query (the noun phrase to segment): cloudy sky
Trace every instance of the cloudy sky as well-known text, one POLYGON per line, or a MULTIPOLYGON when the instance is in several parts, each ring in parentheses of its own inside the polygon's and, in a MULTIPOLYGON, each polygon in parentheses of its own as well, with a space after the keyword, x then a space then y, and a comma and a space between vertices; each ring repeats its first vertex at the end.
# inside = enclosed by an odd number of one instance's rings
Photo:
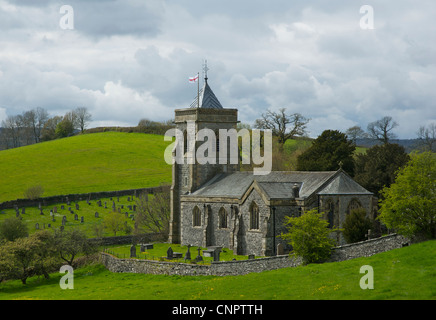
POLYGON ((308 128, 313 138, 326 129, 344 130, 357 124, 365 129, 368 123, 389 115, 398 123, 395 133, 401 138, 414 138, 419 127, 436 121, 436 2, 432 0, 409 1, 403 0, 340 1, 238 0, 229 1, 195 0, 59 0, 0 0, 0 122, 10 115, 15 115, 39 106, 45 108, 51 116, 62 115, 79 106, 86 106, 94 118, 90 127, 116 125, 125 126, 136 125, 141 118, 164 120, 174 118, 174 109, 189 107, 196 94, 196 85, 188 83, 188 78, 202 71, 203 60, 208 59, 209 84, 224 107, 238 109, 241 122, 252 124, 267 109, 275 110, 284 107, 291 113, 298 112, 311 119, 308 128), (359 11, 364 4, 373 8, 372 21, 370 11, 359 11), (63 5, 69 5, 74 11, 59 11, 63 5), (72 13, 74 21, 65 19, 72 13))

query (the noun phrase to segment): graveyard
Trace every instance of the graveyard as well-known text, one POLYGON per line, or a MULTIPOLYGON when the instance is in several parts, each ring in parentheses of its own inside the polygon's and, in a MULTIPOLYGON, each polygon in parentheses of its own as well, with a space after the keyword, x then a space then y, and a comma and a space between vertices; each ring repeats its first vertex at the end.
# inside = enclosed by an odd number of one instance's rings
POLYGON ((113 212, 119 213, 125 218, 123 228, 115 235, 119 236, 128 234, 134 227, 134 219, 136 208, 136 203, 132 196, 122 196, 120 197, 111 197, 91 200, 69 201, 47 205, 41 204, 35 207, 24 207, 2 210, 0 216, 0 221, 14 216, 19 218, 27 224, 29 233, 44 229, 52 229, 79 228, 85 232, 89 238, 114 236, 114 233, 107 229, 103 228, 104 217, 113 212))

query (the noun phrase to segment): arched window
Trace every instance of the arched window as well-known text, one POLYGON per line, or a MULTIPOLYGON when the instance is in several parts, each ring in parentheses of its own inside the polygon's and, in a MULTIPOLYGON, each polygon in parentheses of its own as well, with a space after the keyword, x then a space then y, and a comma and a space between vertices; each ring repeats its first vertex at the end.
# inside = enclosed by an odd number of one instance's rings
POLYGON ((251 206, 250 204, 250 229, 259 229, 259 208, 255 202, 252 202, 251 206))
POLYGON ((197 226, 201 226, 201 214, 200 210, 196 205, 193 210, 193 226, 195 227, 197 226))
POLYGON ((329 222, 329 228, 333 228, 334 224, 334 204, 332 200, 328 200, 326 204, 325 211, 327 214, 328 224, 329 222))
POLYGON ((219 211, 219 228, 227 228, 227 211, 226 211, 223 206, 219 211))
POLYGON ((188 150, 188 142, 187 135, 187 131, 185 130, 183 134, 184 136, 184 154, 186 154, 188 150))
POLYGON ((348 205, 347 212, 347 214, 350 214, 351 211, 355 209, 357 209, 363 206, 361 204, 357 199, 352 199, 348 205))

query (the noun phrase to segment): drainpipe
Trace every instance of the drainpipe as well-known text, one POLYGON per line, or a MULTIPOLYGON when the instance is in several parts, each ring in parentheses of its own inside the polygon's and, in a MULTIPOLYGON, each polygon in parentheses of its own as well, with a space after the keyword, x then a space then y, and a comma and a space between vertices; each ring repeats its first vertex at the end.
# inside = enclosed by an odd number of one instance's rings
POLYGON ((275 232, 276 234, 275 225, 275 211, 276 209, 273 205, 272 209, 273 225, 273 256, 277 255, 276 254, 276 247, 275 240, 276 236, 275 232))

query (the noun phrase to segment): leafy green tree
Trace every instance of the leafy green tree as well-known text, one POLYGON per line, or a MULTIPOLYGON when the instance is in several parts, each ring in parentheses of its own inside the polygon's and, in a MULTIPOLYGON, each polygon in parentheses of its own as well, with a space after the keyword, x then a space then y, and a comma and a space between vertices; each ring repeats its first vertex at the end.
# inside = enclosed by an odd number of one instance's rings
POLYGON ((403 147, 397 144, 387 144, 374 146, 367 150, 366 154, 360 154, 356 156, 355 167, 355 173, 354 180, 370 191, 374 193, 377 197, 381 197, 381 191, 383 187, 388 187, 395 181, 395 174, 399 168, 403 167, 411 159, 403 147))
POLYGON ((394 183, 390 187, 386 187, 381 191, 384 198, 380 203, 380 214, 379 219, 389 228, 396 229, 398 233, 408 236, 423 234, 432 238, 436 238, 436 153, 428 152, 420 154, 412 154, 411 159, 405 167, 401 168, 398 172, 394 183))
POLYGON ((297 170, 306 171, 332 171, 337 170, 341 167, 345 171, 352 176, 354 173, 354 161, 353 156, 355 149, 355 147, 352 141, 347 139, 346 135, 336 130, 325 130, 318 138, 313 141, 312 146, 297 158, 297 170))
POLYGON ((323 213, 319 213, 316 208, 302 214, 300 217, 285 217, 285 222, 288 232, 281 234, 281 237, 291 245, 296 256, 301 257, 304 264, 312 263, 325 260, 330 257, 332 248, 335 244, 335 240, 329 237, 330 233, 338 230, 328 228, 329 222, 323 219, 322 220, 323 213))
POLYGON ((23 221, 18 218, 14 217, 10 217, 12 218, 5 219, 0 225, 0 239, 4 239, 8 241, 13 241, 19 238, 27 237, 28 235, 28 230, 27 226, 23 221))
POLYGON ((117 232, 122 231, 124 227, 124 222, 126 221, 123 215, 119 213, 115 212, 112 212, 107 215, 104 216, 104 227, 108 229, 115 234, 113 235, 116 236, 117 232))
POLYGON ((366 239, 367 230, 372 228, 372 224, 370 220, 366 215, 366 210, 363 208, 359 208, 351 210, 350 214, 346 216, 343 226, 343 235, 347 243, 352 243, 362 241, 366 239))

